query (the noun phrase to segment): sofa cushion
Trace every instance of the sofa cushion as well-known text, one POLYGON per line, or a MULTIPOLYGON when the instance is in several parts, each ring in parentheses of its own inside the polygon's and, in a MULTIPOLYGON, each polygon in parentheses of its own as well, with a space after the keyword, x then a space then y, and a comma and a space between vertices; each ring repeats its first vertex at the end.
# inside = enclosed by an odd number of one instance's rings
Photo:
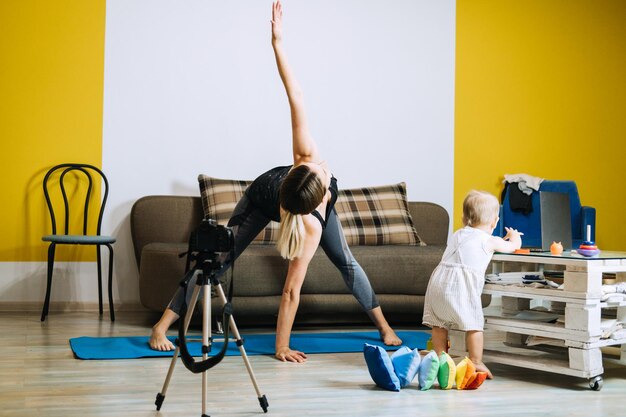
POLYGON ((139 286, 140 298, 142 305, 154 310, 163 311, 167 306, 172 297, 179 287, 179 283, 185 274, 185 265, 186 259, 178 255, 187 250, 188 245, 183 243, 160 243, 154 242, 148 244, 143 247, 141 257, 141 262, 139 270, 139 286))
POLYGON ((412 221, 408 206, 405 182, 391 185, 363 188, 340 190, 336 205, 336 210, 343 227, 348 245, 424 245, 417 234, 412 221))
MULTIPOLYGON (((223 225, 227 224, 236 205, 243 195, 245 191, 252 181, 220 179, 200 174, 198 178, 204 213, 205 217, 211 218, 217 221, 218 224, 223 225)), ((278 235, 278 223, 274 222, 270 222, 259 234, 254 240, 255 243, 260 243, 271 244, 275 243, 278 235)))
MULTIPOLYGON (((377 295, 390 294, 421 295, 425 294, 430 275, 440 260, 445 248, 437 246, 389 246, 351 246, 351 251, 368 276, 372 286, 377 295)), ((260 296, 281 295, 288 268, 288 261, 280 257, 275 248, 265 245, 251 245, 235 263, 234 274, 234 296, 260 296)), ((302 288, 302 294, 350 294, 339 271, 328 258, 322 249, 318 248, 308 267, 306 276, 302 288)))
MULTIPOLYGON (((182 243, 162 243, 154 242, 145 245, 142 251, 139 272, 139 282, 140 298, 142 305, 154 310, 162 311, 166 308, 175 292, 179 289, 180 283, 185 276, 186 256, 179 256, 187 251, 189 245, 182 243)), ((230 269, 219 279, 225 291, 228 290, 232 274, 230 269)), ((215 288, 210 290, 215 296, 215 288)), ((267 247, 259 245, 257 247, 267 247)))

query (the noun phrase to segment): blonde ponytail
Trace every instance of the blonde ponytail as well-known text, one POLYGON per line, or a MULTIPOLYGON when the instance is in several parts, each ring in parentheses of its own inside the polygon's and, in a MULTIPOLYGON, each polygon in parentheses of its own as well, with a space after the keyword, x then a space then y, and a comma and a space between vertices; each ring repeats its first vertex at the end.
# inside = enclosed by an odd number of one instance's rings
POLYGON ((304 164, 292 168, 282 181, 279 191, 279 202, 282 209, 280 225, 277 243, 277 247, 282 257, 291 260, 302 255, 304 245, 305 229, 303 215, 307 215, 320 205, 327 191, 325 186, 316 173, 304 164))
POLYGON ((286 210, 281 218, 278 238, 277 241, 277 248, 284 259, 292 260, 300 256, 302 252, 304 244, 304 238, 305 230, 302 215, 298 214, 293 214, 287 211, 286 210))

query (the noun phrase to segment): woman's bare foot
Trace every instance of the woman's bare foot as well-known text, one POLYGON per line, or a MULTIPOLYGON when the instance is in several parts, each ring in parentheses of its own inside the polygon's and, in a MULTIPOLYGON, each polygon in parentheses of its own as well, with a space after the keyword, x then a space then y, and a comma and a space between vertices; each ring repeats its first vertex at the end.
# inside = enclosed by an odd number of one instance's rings
POLYGON ((380 307, 377 307, 367 311, 368 315, 375 325, 378 330, 380 334, 381 339, 385 345, 392 346, 398 346, 402 344, 402 340, 397 336, 393 330, 389 325, 384 317, 384 316, 380 307))
POLYGON ((165 332, 161 330, 157 323, 152 329, 152 332, 150 337, 149 344, 151 349, 159 351, 171 351, 175 349, 175 347, 171 341, 167 337, 165 332))
POLYGON ((391 327, 387 327, 384 329, 379 331, 381 338, 385 345, 392 346, 398 346, 402 344, 402 340, 399 338, 391 327))
POLYGON ((474 364, 477 372, 486 372, 487 374, 487 379, 493 379, 493 376, 491 372, 486 366, 483 362, 478 362, 472 361, 474 364))
POLYGON ((171 351, 175 349, 175 347, 172 342, 167 339, 166 334, 167 331, 170 327, 180 316, 168 307, 163 313, 160 319, 153 327, 149 342, 151 349, 159 351, 171 351))

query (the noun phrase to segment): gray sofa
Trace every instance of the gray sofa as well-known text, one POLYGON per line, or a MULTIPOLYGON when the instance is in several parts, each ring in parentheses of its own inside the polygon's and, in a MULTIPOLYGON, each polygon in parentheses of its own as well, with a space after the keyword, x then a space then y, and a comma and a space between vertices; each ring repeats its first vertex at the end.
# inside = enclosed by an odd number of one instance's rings
MULTIPOLYGON (((430 275, 440 260, 444 250, 448 234, 449 218, 447 211, 439 205, 425 202, 409 202, 409 207, 416 231, 428 246, 351 246, 352 253, 366 271, 389 323, 421 324, 425 292, 430 275)), ((131 213, 131 231, 139 273, 141 303, 150 310, 163 312, 185 273, 185 258, 178 255, 187 250, 189 235, 203 217, 201 197, 181 196, 145 196, 134 203, 131 213)), ((287 262, 280 257, 274 245, 253 244, 235 261, 233 298, 234 314, 238 323, 253 325, 275 324, 284 281, 287 271, 287 262)), ((341 276, 319 248, 309 267, 302 291, 296 323, 323 324, 329 323, 346 324, 368 323, 369 319, 346 288, 341 276)), ((223 279, 231 279, 230 270, 223 279)), ((214 309, 220 308, 219 303, 213 303, 214 309)))

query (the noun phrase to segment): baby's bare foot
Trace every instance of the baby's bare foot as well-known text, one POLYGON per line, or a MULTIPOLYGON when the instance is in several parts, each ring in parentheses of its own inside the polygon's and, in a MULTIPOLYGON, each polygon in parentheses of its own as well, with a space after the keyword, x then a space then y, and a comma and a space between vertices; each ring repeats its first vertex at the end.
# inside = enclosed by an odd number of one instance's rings
POLYGON ((151 349, 159 351, 171 351, 175 349, 175 347, 171 341, 167 338, 165 332, 161 331, 157 326, 153 327, 149 342, 151 349))
POLYGON ((483 362, 476 362, 472 361, 474 364, 477 372, 486 372, 487 374, 487 379, 493 379, 493 376, 491 372, 486 366, 483 362))
POLYGON ((391 327, 390 327, 380 331, 381 340, 383 341, 385 345, 392 346, 398 346, 402 344, 402 340, 398 337, 391 327))

